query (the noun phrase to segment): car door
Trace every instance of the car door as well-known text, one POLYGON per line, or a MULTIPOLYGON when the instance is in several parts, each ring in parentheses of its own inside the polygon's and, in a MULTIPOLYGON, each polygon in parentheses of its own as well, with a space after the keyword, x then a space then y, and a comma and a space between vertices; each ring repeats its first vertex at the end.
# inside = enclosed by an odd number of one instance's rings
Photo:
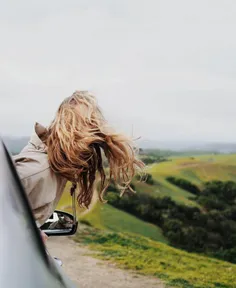
POLYGON ((10 157, 2 141, 0 139, 0 287, 3 288, 48 288, 46 287, 54 288, 63 287, 70 288, 75 287, 69 279, 64 274, 61 269, 46 252, 31 212, 30 207, 22 186, 10 157))

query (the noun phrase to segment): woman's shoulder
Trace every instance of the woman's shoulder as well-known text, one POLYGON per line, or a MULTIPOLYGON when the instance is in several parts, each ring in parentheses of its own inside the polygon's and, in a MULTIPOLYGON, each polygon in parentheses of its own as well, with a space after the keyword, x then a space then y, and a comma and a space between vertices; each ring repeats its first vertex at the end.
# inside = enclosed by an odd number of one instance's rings
POLYGON ((49 173, 50 168, 48 160, 47 154, 43 153, 40 153, 32 151, 24 151, 16 155, 13 156, 13 161, 14 163, 21 180, 32 176, 38 174, 44 174, 48 172, 49 173))

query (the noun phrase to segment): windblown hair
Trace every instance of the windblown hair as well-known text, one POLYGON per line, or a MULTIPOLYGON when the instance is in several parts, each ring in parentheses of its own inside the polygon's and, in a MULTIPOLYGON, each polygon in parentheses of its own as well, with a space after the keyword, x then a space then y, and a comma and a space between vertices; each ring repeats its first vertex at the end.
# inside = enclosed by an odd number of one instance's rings
POLYGON ((77 199, 80 206, 87 207, 90 205, 93 195, 95 179, 98 171, 101 179, 99 195, 100 201, 104 202, 104 193, 112 178, 121 188, 121 194, 128 189, 131 181, 137 170, 142 169, 144 165, 136 156, 134 145, 131 140, 123 135, 113 132, 108 126, 98 106, 95 98, 89 93, 85 91, 76 91, 72 96, 65 99, 60 106, 58 110, 55 118, 49 127, 45 143, 48 148, 48 156, 50 165, 53 171, 72 182, 72 190, 76 190, 77 184, 79 187, 79 193, 77 199), (103 155, 107 158, 109 165, 109 178, 105 173, 103 165, 103 155))

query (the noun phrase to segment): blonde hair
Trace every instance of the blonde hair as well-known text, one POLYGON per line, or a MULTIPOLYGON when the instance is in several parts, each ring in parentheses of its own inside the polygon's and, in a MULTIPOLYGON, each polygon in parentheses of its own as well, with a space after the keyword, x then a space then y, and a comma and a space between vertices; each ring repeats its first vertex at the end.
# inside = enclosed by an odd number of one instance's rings
POLYGON ((48 158, 52 170, 73 183, 73 190, 79 185, 78 202, 80 206, 88 207, 91 202, 93 195, 96 173, 99 172, 101 180, 99 198, 102 202, 104 194, 112 178, 118 185, 122 185, 122 193, 129 187, 131 181, 137 170, 141 169, 145 166, 137 157, 135 151, 134 146, 131 140, 123 135, 115 133, 108 127, 107 122, 97 104, 95 97, 86 91, 76 91, 72 96, 65 99, 61 104, 58 110, 55 118, 49 127, 45 143, 48 148, 48 158), (103 155, 107 158, 109 166, 109 177, 108 181, 103 165, 103 155))

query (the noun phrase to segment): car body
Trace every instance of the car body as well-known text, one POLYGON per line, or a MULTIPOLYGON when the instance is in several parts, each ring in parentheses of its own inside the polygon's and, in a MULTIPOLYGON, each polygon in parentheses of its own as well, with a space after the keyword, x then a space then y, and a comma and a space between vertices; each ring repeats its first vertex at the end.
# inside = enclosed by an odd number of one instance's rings
POLYGON ((76 286, 66 277, 62 270, 50 256, 47 252, 40 236, 39 230, 36 225, 26 196, 16 171, 10 155, 7 150, 2 141, 0 141, 0 225, 1 229, 0 236, 0 288, 7 288, 57 288, 61 287, 72 288, 76 286))

